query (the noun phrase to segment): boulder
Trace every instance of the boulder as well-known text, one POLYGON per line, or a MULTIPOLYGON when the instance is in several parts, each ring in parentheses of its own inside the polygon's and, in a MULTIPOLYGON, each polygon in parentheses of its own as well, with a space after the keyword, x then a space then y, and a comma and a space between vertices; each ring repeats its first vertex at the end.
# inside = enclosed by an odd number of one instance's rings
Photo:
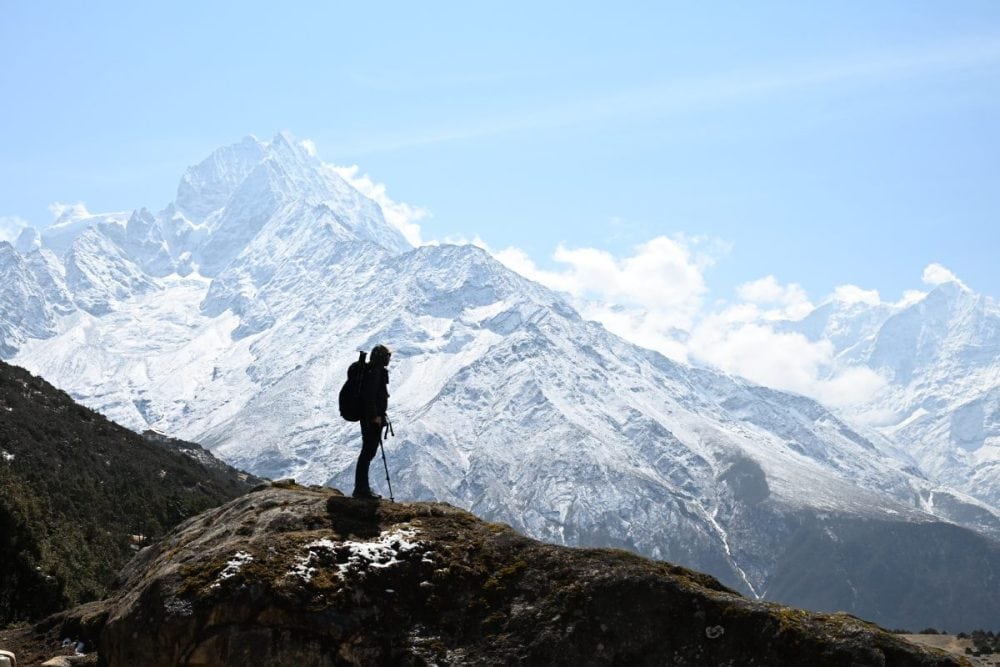
POLYGON ((582 664, 685 665, 938 666, 968 664, 941 652, 917 646, 846 614, 817 614, 745 598, 706 575, 618 550, 564 548, 525 538, 504 525, 484 522, 464 511, 439 503, 392 503, 350 499, 333 490, 289 485, 266 487, 187 520, 165 538, 140 552, 124 571, 121 592, 88 611, 87 622, 75 620, 71 611, 62 622, 86 638, 88 628, 96 634, 101 664, 112 666, 237 665, 411 665, 582 664))

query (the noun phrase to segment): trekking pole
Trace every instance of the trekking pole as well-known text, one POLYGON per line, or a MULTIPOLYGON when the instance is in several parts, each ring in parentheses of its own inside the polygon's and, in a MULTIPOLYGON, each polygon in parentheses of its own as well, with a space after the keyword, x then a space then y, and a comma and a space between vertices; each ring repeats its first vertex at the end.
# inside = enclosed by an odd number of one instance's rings
MULTIPOLYGON (((380 437, 379 444, 382 456, 390 498, 390 502, 394 502, 387 462, 384 450, 383 439, 384 438, 380 437)), ((391 421, 390 423, 386 417, 386 422, 385 433, 391 433, 394 438, 394 433, 391 426, 391 421)))

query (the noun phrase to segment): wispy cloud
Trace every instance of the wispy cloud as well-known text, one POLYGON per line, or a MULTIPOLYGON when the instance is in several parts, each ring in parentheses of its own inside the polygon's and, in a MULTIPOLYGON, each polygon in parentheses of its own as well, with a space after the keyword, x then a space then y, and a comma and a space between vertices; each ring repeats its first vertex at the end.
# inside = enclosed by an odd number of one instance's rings
MULTIPOLYGON (((419 222, 430 214, 426 209, 395 201, 388 195, 386 186, 373 180, 368 174, 362 174, 358 165, 342 166, 326 164, 326 167, 334 171, 362 194, 378 203, 387 222, 397 228, 412 245, 419 246, 429 244, 422 239, 419 222)), ((316 154, 315 145, 309 140, 303 140, 303 144, 309 143, 306 147, 312 156, 316 154)))
POLYGON ((21 232, 29 223, 18 216, 0 216, 0 241, 6 241, 12 243, 17 239, 21 232))
POLYGON ((852 284, 847 284, 836 287, 833 294, 833 298, 840 302, 848 304, 853 304, 860 303, 870 305, 878 305, 882 302, 878 290, 867 290, 852 284))
POLYGON ((91 215, 83 202, 68 203, 60 202, 54 202, 48 205, 48 209, 53 216, 57 221, 62 218, 75 220, 85 218, 91 215))
POLYGON ((298 143, 305 150, 308 155, 315 157, 317 154, 317 149, 315 144, 312 140, 308 139, 303 140, 298 143))
POLYGON ((865 54, 834 60, 767 68, 748 68, 707 77, 669 81, 611 92, 603 95, 570 100, 511 113, 461 122, 451 121, 446 125, 405 132, 365 141, 345 148, 359 154, 392 151, 439 143, 468 140, 528 130, 562 127, 573 124, 589 124, 605 120, 639 116, 646 117, 691 111, 818 89, 830 90, 836 87, 868 86, 976 68, 1000 63, 1000 36, 974 36, 961 42, 914 50, 865 54))
POLYGON ((389 92, 396 94, 413 91, 425 91, 429 89, 451 88, 472 86, 491 85, 501 82, 529 78, 539 79, 549 73, 540 69, 524 70, 491 70, 456 72, 446 74, 438 73, 429 73, 426 69, 404 73, 397 68, 390 71, 352 70, 346 73, 347 79, 361 87, 376 91, 389 92))
POLYGON ((578 248, 558 247, 552 257, 558 268, 542 269, 523 251, 514 247, 492 252, 497 259, 516 272, 568 295, 584 317, 600 322, 611 331, 642 346, 657 350, 677 360, 687 361, 688 351, 682 342, 683 332, 693 326, 703 307, 703 298, 707 291, 703 272, 714 263, 719 246, 704 239, 693 239, 679 235, 674 237, 660 236, 635 247, 630 255, 617 257, 607 251, 588 247, 578 248))
POLYGON ((922 279, 925 284, 932 286, 937 286, 944 283, 951 282, 955 282, 963 286, 964 285, 951 270, 938 263, 932 263, 925 268, 922 275, 922 279))
POLYGON ((781 285, 773 275, 769 275, 763 278, 740 285, 737 289, 737 295, 744 303, 755 306, 755 318, 766 320, 798 319, 808 314, 814 307, 808 298, 804 289, 798 284, 781 285))

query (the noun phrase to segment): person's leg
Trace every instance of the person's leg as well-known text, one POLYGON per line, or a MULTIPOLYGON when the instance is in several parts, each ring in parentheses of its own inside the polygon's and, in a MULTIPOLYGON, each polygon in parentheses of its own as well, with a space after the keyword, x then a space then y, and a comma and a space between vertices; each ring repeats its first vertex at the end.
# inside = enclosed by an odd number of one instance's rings
POLYGON ((354 494, 370 492, 369 473, 370 463, 377 453, 381 430, 378 425, 367 421, 361 421, 362 439, 362 448, 357 461, 354 494))

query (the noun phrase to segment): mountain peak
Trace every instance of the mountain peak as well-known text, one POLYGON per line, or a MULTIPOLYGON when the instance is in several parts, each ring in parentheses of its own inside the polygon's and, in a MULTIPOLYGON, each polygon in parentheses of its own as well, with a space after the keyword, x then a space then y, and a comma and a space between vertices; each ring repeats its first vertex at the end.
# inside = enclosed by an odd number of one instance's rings
POLYGON ((139 224, 148 225, 155 222, 155 216, 149 211, 147 207, 144 206, 134 210, 127 223, 127 227, 130 227, 134 224, 139 224))
POLYGON ((26 226, 18 236, 14 244, 15 249, 22 254, 26 254, 40 247, 41 247, 41 238, 40 234, 36 228, 32 226, 26 226))
POLYGON ((313 166, 318 165, 318 161, 305 150, 301 143, 289 131, 281 131, 275 135, 267 146, 268 154, 278 158, 298 165, 305 166, 313 163, 313 166))
MULTIPOLYGON (((220 206, 204 218, 208 236, 194 254, 203 275, 216 277, 244 252, 270 263, 279 261, 278 255, 297 252, 315 255, 323 252, 332 253, 331 241, 354 240, 375 243, 395 254, 413 249, 398 229, 387 222, 379 204, 363 194, 308 151, 289 133, 282 132, 262 148, 256 162, 237 172, 210 170, 209 176, 225 175, 225 202, 218 196, 211 205, 199 207, 202 214, 213 206, 220 206), (331 236, 324 232, 328 225, 339 231, 331 236)), ((190 202, 181 206, 179 201, 178 208, 195 209, 190 202)))
POLYGON ((102 226, 114 225, 120 228, 124 228, 129 217, 128 212, 90 213, 82 203, 72 205, 62 205, 55 207, 56 219, 52 224, 41 231, 42 243, 58 255, 63 255, 71 248, 76 239, 89 229, 102 226))
POLYGON ((293 148, 297 148, 299 143, 295 136, 288 130, 283 130, 276 133, 272 139, 269 145, 278 147, 285 146, 293 148))
POLYGON ((975 296, 975 293, 961 281, 956 279, 940 283, 930 290, 927 296, 927 300, 953 300, 968 296, 975 296))
POLYGON ((260 161, 264 155, 267 146, 250 135, 237 143, 217 149, 199 163, 187 169, 178 186, 175 207, 191 220, 199 224, 212 213, 224 207, 235 190, 260 161))

